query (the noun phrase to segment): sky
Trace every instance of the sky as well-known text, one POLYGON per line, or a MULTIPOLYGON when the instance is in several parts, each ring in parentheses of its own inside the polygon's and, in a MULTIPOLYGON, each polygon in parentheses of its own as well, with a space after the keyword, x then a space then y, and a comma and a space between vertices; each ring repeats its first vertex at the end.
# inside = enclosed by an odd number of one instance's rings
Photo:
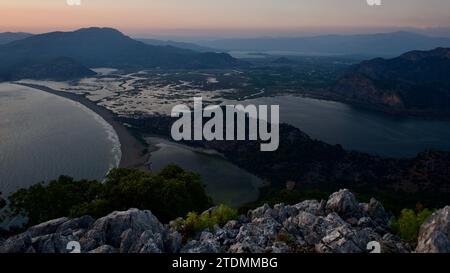
POLYGON ((83 27, 95 26, 114 27, 134 37, 171 36, 225 37, 288 36, 303 33, 356 33, 386 31, 408 28, 450 27, 450 0, 382 0, 382 6, 369 6, 366 0, 81 0, 81 6, 68 5, 66 1, 78 1, 76 0, 0 0, 0 32, 15 31, 38 33, 60 30, 72 30, 83 27))

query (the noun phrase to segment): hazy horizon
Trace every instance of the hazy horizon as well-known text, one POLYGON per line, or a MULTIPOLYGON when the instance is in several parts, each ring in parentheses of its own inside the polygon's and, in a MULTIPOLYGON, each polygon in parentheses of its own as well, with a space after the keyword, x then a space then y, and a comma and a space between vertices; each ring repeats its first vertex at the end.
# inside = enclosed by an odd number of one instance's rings
POLYGON ((450 1, 434 0, 427 1, 417 0, 382 0, 382 6, 369 6, 365 0, 249 0, 244 1, 230 0, 131 0, 125 1, 81 0, 81 6, 70 6, 63 0, 43 0, 39 1, 19 0, 14 1, 0 0, 0 16, 2 20, 0 31, 40 33, 52 31, 67 31, 85 27, 95 26, 114 27, 133 37, 162 37, 209 38, 306 35, 327 34, 348 34, 384 32, 413 29, 446 28, 450 25, 450 17, 447 12, 450 8, 450 1))

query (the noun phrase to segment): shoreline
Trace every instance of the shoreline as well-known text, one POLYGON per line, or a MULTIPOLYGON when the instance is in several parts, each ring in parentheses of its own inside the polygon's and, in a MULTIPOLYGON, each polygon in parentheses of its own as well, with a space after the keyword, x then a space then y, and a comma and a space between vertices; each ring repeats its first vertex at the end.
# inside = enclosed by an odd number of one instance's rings
POLYGON ((74 101, 79 103, 86 107, 101 117, 109 124, 110 124, 116 133, 119 139, 121 152, 121 159, 118 167, 123 168, 138 168, 147 170, 146 165, 147 164, 149 155, 145 152, 147 148, 144 144, 131 133, 127 127, 120 122, 116 120, 116 116, 113 112, 78 94, 55 90, 51 88, 44 86, 33 84, 14 82, 11 83, 14 84, 19 85, 42 91, 74 101))

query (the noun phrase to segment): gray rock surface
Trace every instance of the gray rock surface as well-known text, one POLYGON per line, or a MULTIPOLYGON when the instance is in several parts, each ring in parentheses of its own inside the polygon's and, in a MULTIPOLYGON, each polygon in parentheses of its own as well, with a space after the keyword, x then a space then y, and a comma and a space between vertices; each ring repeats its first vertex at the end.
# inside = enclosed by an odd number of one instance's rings
POLYGON ((342 217, 347 219, 350 218, 359 218, 361 215, 361 208, 358 202, 353 194, 349 190, 345 189, 338 192, 332 194, 329 198, 326 204, 326 209, 328 213, 332 212, 336 212, 342 217))
MULTIPOLYGON (((360 204, 349 190, 341 190, 323 201, 309 200, 292 206, 281 204, 271 207, 267 205, 254 209, 221 227, 216 226, 213 230, 205 230, 183 240, 182 235, 172 226, 162 224, 150 211, 131 209, 127 211, 115 212, 96 220, 88 216, 75 219, 62 218, 50 221, 30 228, 25 232, 0 242, 0 253, 67 253, 67 244, 72 241, 79 242, 83 253, 252 253, 279 253, 302 252, 337 253, 357 253, 368 252, 367 243, 375 241, 379 243, 382 252, 397 253, 411 252, 410 246, 389 232, 389 215, 378 200, 373 199, 367 204, 360 204)), ((416 252, 450 252, 450 206, 437 212, 425 222, 421 229, 416 252)))
POLYGON ((419 233, 418 244, 415 252, 424 253, 450 253, 450 206, 448 206, 443 209, 439 210, 426 220, 424 224, 422 225, 419 233))

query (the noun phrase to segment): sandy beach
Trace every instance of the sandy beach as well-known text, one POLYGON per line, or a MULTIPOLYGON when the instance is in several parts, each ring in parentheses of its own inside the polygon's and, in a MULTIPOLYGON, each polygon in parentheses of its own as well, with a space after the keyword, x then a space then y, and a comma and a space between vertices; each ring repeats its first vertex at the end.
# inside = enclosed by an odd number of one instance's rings
POLYGON ((78 102, 102 117, 105 121, 111 125, 118 135, 121 146, 122 155, 119 167, 124 168, 138 168, 145 169, 145 166, 148 160, 148 155, 145 151, 147 147, 136 138, 123 124, 116 120, 115 116, 112 112, 105 108, 97 105, 96 103, 80 95, 74 94, 72 93, 55 90, 48 87, 34 84, 18 83, 14 83, 16 84, 40 90, 78 102))

